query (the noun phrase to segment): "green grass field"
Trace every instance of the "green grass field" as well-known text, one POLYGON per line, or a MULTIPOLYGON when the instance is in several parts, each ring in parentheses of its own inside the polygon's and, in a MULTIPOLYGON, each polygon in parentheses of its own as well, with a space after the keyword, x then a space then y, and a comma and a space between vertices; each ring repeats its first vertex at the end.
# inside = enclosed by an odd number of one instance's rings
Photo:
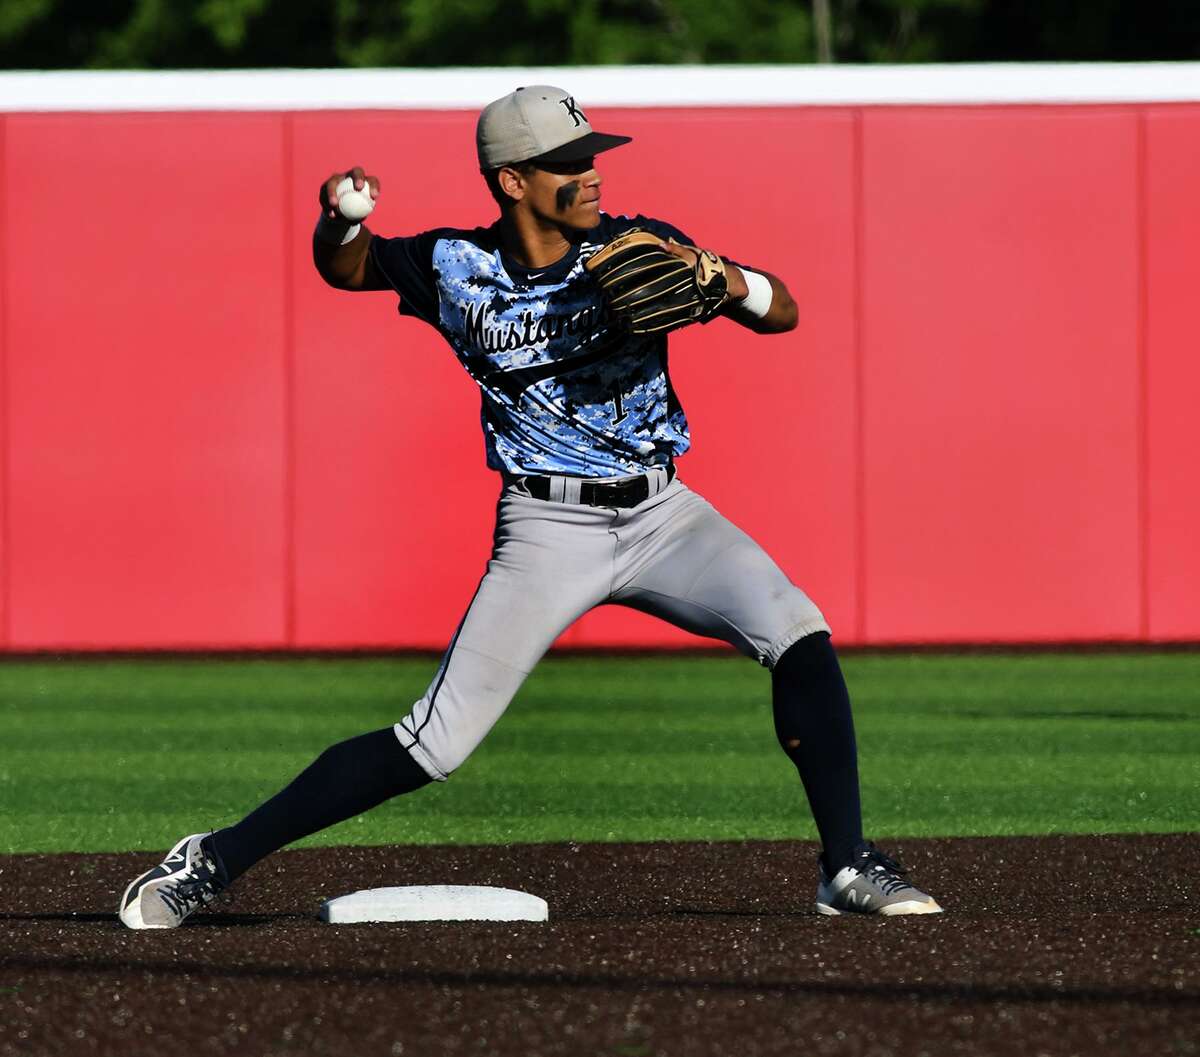
MULTIPOLYGON (((1200 654, 1131 652, 1090 654, 867 654, 843 660, 856 711, 867 829, 873 837, 1200 830, 1200 654)), ((437 661, 407 657, 358 659, 14 660, 1 663, 0 852, 161 849, 181 834, 234 822, 335 740, 391 723, 423 692, 437 661)), ((795 770, 774 743, 767 673, 739 657, 701 656, 550 658, 540 666, 491 736, 450 781, 397 800, 308 840, 308 844, 453 843, 813 837, 795 770)))

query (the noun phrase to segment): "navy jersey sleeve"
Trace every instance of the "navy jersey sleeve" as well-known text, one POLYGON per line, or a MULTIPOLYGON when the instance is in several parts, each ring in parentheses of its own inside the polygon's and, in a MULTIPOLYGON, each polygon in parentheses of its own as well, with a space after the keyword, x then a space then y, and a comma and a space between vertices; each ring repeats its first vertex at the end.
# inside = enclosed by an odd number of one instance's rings
POLYGON ((400 314, 415 316, 435 326, 439 324, 439 304, 433 264, 433 254, 438 235, 436 230, 409 237, 387 238, 374 235, 369 248, 372 262, 379 273, 400 296, 400 314))

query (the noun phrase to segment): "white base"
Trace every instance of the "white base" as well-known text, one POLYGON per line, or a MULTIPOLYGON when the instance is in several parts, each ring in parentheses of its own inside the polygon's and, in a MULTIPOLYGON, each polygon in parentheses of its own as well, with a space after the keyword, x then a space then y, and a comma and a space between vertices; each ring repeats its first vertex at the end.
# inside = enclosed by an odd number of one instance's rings
POLYGON ((486 886, 420 885, 362 890, 328 900, 320 908, 320 919, 330 923, 418 921, 548 921, 548 906, 545 900, 522 891, 486 886))

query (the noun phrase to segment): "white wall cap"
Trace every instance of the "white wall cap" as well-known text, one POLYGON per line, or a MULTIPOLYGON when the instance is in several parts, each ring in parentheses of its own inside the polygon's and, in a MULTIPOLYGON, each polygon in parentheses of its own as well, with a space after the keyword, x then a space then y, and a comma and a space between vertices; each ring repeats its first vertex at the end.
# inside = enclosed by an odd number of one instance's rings
POLYGON ((719 106, 956 105, 1185 102, 1200 101, 1200 62, 1172 63, 953 64, 846 66, 812 65, 386 69, 207 71, 61 71, 0 73, 0 112, 230 110, 274 111, 313 110, 477 109, 523 84, 549 83, 567 88, 586 106, 719 106))

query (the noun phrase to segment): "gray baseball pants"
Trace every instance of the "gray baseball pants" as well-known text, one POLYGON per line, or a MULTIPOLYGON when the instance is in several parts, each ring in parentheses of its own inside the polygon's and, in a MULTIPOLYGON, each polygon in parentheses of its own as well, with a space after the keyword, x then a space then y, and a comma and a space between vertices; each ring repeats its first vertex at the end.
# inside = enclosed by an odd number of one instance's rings
POLYGON ((499 719, 529 673, 561 633, 590 609, 606 603, 624 605, 652 614, 690 632, 726 642, 771 669, 789 646, 809 634, 830 630, 819 609, 786 576, 758 544, 677 479, 667 484, 665 470, 651 474, 651 496, 635 507, 624 509, 578 505, 578 480, 554 478, 556 502, 523 495, 518 484, 507 484, 499 499, 493 552, 482 580, 427 692, 394 728, 402 745, 432 778, 444 781, 470 754, 499 719))

